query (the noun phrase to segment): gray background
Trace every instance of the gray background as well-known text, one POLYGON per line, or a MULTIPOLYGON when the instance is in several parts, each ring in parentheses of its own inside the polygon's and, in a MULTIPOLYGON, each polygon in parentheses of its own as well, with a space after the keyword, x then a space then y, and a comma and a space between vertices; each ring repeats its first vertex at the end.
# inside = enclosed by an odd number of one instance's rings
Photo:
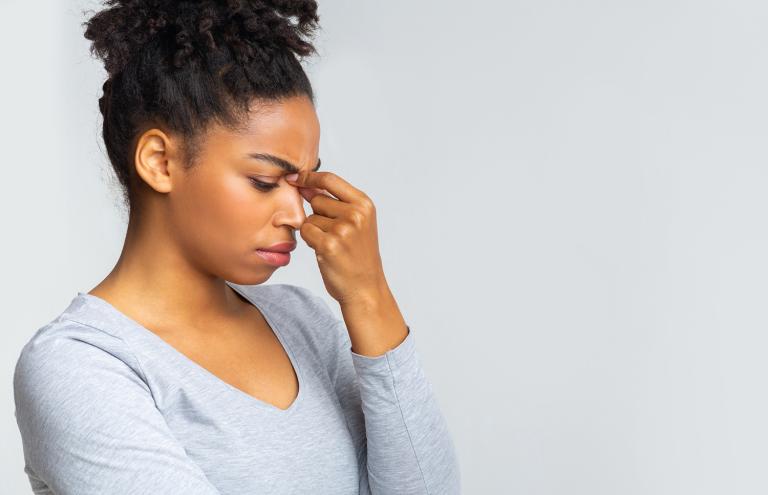
MULTIPOLYGON (((319 55, 306 65, 318 93, 323 169, 333 170, 370 195, 377 205, 382 256, 388 279, 405 317, 418 334, 418 350, 456 441, 466 494, 755 494, 768 492, 768 401, 766 390, 768 263, 766 136, 768 124, 768 6, 759 1, 422 1, 320 0, 319 55)), ((3 300, 0 480, 2 493, 29 493, 12 399, 11 376, 18 352, 35 330, 63 311, 77 291, 88 291, 108 273, 119 255, 125 227, 99 133, 98 99, 104 75, 82 35, 80 10, 97 2, 5 1, 1 3, 3 74, 0 87, 3 175, 1 201, 3 300)), ((293 261, 266 282, 303 285, 327 297, 312 252, 301 239, 293 261)))

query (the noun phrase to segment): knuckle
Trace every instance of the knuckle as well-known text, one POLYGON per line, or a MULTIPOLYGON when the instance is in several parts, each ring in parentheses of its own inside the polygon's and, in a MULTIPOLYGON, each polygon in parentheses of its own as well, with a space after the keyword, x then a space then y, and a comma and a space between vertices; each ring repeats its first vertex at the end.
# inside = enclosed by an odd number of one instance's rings
POLYGON ((333 230, 335 234, 342 238, 346 238, 354 232, 354 228, 346 223, 340 223, 335 226, 333 230))
POLYGON ((328 171, 324 171, 322 172, 318 172, 316 173, 321 174, 317 176, 317 181, 318 185, 322 186, 326 184, 329 180, 329 176, 333 175, 332 172, 328 171))
POLYGON ((375 211, 375 205, 371 198, 369 196, 365 195, 364 195, 361 201, 361 206, 367 211, 375 211))
POLYGON ((339 248, 339 242, 337 238, 332 236, 327 236, 324 242, 324 251, 327 253, 335 253, 339 248))
POLYGON ((353 225, 358 226, 362 225, 364 222, 367 214, 359 210, 355 209, 350 212, 350 220, 353 225))

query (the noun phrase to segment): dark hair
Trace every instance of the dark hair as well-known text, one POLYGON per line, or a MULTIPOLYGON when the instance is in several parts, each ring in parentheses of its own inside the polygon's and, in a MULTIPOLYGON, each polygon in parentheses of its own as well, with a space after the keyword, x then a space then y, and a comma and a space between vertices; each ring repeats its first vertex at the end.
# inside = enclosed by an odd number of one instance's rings
POLYGON ((85 22, 85 38, 92 41, 91 52, 103 60, 108 74, 99 103, 103 121, 102 134, 110 161, 123 190, 123 200, 129 211, 136 210, 136 176, 134 164, 134 148, 141 133, 158 124, 183 136, 182 152, 186 169, 194 167, 200 134, 213 120, 232 129, 238 129, 254 99, 277 100, 291 96, 306 95, 314 102, 312 87, 300 63, 300 58, 316 52, 314 46, 303 38, 318 29, 317 3, 313 0, 211 0, 189 1, 159 0, 105 0, 106 7, 85 22))

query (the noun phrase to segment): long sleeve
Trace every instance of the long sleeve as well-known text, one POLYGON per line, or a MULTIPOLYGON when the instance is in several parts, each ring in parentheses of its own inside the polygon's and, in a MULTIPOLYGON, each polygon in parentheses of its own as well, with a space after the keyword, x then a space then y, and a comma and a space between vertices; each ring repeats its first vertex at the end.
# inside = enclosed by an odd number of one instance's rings
POLYGON ((77 328, 71 330, 65 329, 23 348, 14 373, 15 414, 21 434, 27 473, 34 493, 64 495, 125 495, 155 493, 170 495, 218 495, 219 491, 211 484, 198 466, 188 458, 184 449, 170 431, 136 365, 120 340, 107 334, 97 335, 95 329, 77 328), (82 332, 88 332, 87 340, 82 338, 82 332))
POLYGON ((366 468, 361 470, 360 494, 381 495, 452 495, 460 493, 460 470, 455 450, 447 425, 419 361, 413 333, 409 326, 407 337, 395 348, 381 356, 369 357, 354 353, 343 321, 337 319, 341 345, 333 368, 335 389, 347 417, 348 424, 360 448, 360 461, 366 468))

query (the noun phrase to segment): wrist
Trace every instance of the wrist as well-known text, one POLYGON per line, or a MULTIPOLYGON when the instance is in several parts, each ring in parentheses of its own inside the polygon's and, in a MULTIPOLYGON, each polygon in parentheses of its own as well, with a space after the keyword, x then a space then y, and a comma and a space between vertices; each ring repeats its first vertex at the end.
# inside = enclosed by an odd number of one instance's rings
POLYGON ((352 295, 346 298, 339 303, 342 309, 347 308, 353 308, 367 311, 375 311, 388 304, 390 300, 393 296, 386 282, 382 281, 376 285, 363 289, 355 290, 352 295))

